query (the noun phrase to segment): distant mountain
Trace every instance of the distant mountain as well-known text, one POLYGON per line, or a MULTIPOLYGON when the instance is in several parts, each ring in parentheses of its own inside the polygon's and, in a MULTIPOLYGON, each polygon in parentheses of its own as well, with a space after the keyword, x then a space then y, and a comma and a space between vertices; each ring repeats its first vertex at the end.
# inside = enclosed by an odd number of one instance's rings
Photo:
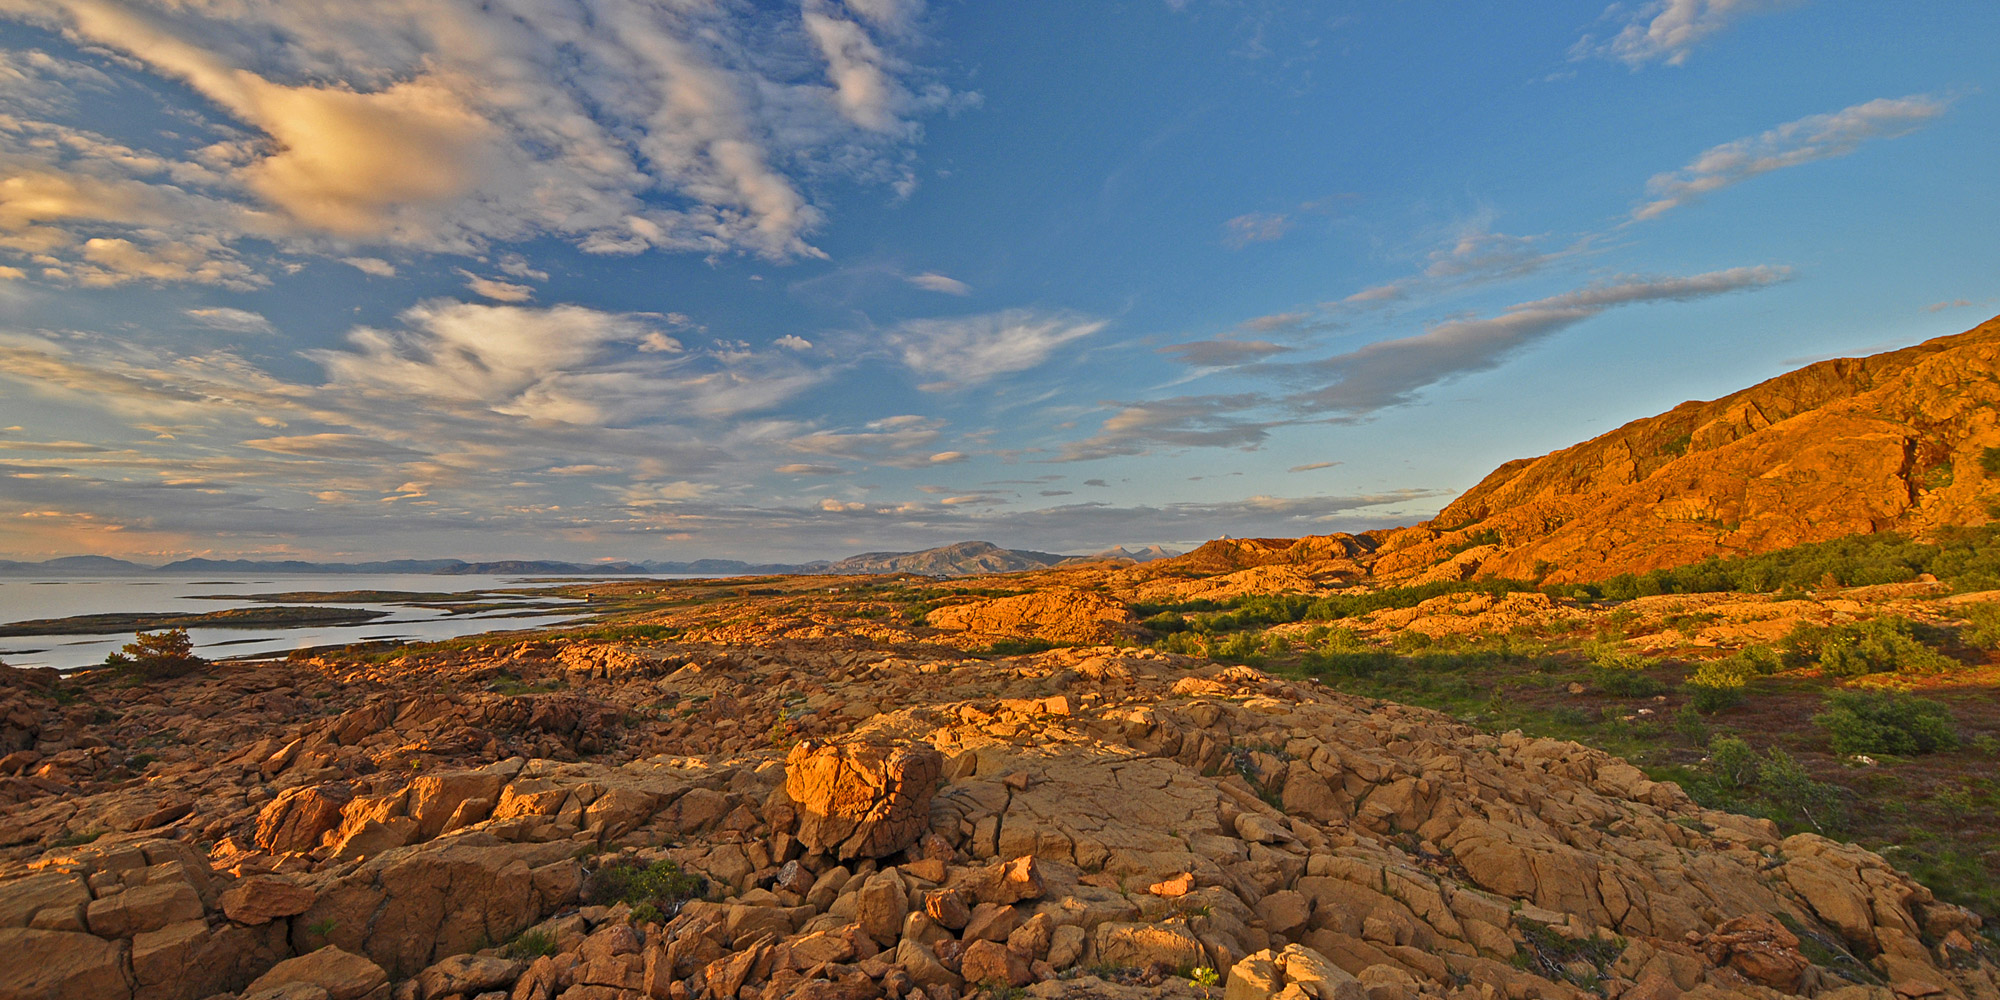
POLYGON ((1155 544, 1134 551, 1121 546, 1084 556, 1071 557, 1071 562, 1089 562, 1109 560, 1128 560, 1135 563, 1146 563, 1178 556, 1182 554, 1155 544))
POLYGON ((558 561, 507 560, 475 563, 456 562, 433 571, 434 575, 609 575, 643 574, 649 571, 645 567, 627 562, 596 564, 580 564, 558 561))
POLYGON ((649 562, 642 564, 646 572, 664 574, 708 576, 762 575, 825 572, 832 563, 823 560, 800 564, 754 564, 730 559, 701 559, 687 562, 649 562))
POLYGON ((100 556, 68 556, 35 563, 6 560, 0 560, 0 575, 83 575, 124 574, 147 571, 150 567, 113 558, 100 556))
POLYGON ((1051 567, 1066 561, 1068 556, 1024 550, 1004 549, 985 541, 970 541, 914 552, 866 552, 833 563, 820 572, 840 574, 908 573, 943 577, 1020 571, 1051 567))
POLYGON ((1894 531, 1923 537, 1942 528, 1993 523, 2000 507, 2000 318, 1963 333, 1872 356, 1821 361, 1713 401, 1688 402, 1543 457, 1508 461, 1426 523, 1387 535, 1373 564, 1376 576, 1404 579, 1484 577, 1585 581, 1694 563, 1708 557, 1738 557, 1859 534, 1894 531))
POLYGON ((155 567, 99 556, 71 556, 40 562, 0 561, 0 576, 43 575, 123 575, 155 573, 185 575, 310 574, 384 574, 586 576, 652 574, 719 576, 799 574, 834 574, 851 575, 905 573, 945 577, 1042 569, 1070 562, 1115 559, 1142 563, 1177 557, 1176 553, 1156 545, 1134 550, 1118 547, 1088 556, 1074 556, 1003 548, 985 541, 971 541, 912 552, 867 552, 836 561, 820 560, 801 563, 753 563, 728 559, 677 561, 586 563, 550 560, 500 560, 473 562, 457 559, 410 559, 345 563, 309 561, 189 558, 155 567))
POLYGON ((327 563, 298 560, 267 561, 238 559, 222 560, 191 558, 173 562, 157 568, 156 572, 182 574, 243 573, 295 574, 359 573, 374 574, 426 574, 438 572, 450 566, 464 565, 461 561, 444 559, 375 561, 355 563, 327 563))

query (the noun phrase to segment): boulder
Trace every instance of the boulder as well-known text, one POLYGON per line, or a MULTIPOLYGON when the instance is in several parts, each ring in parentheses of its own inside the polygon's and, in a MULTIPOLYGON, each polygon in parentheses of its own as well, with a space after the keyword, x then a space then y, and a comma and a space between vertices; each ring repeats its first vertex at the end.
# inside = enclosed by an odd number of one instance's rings
POLYGON ((389 995, 388 977, 382 968, 367 958, 329 946, 280 962, 250 984, 243 992, 247 998, 293 984, 304 984, 321 988, 331 1000, 385 1000, 389 995))
POLYGON ((831 854, 843 860, 884 857, 914 844, 928 829, 931 800, 944 763, 941 755, 926 743, 825 742, 803 741, 787 757, 785 792, 796 806, 800 819, 797 839, 807 852, 831 854))
POLYGON ((220 904, 225 916, 238 923, 248 925, 261 925, 276 919, 304 912, 314 902, 315 894, 311 889, 274 878, 249 878, 240 882, 221 893, 220 904))
POLYGON ((13 1000, 128 1000, 132 993, 127 946, 84 933, 11 927, 0 929, 0 955, 10 956, 0 963, 0 996, 13 1000))
POLYGON ((86 920, 92 933, 105 938, 128 937, 138 933, 160 929, 174 923, 200 919, 205 915, 202 900, 193 885, 181 880, 134 887, 91 902, 86 911, 86 920))
POLYGON ((274 853, 307 852, 320 846, 326 835, 339 829, 342 822, 342 809, 353 796, 352 790, 341 784, 289 788, 281 792, 258 813, 253 840, 261 847, 274 853))
POLYGON ((449 957, 423 970, 416 978, 418 996, 427 1000, 458 994, 468 996, 512 985, 526 969, 529 963, 489 956, 467 954, 449 957))
POLYGON ((1276 951, 1265 949, 1247 956, 1230 969, 1223 1000, 1265 1000, 1280 996, 1298 996, 1311 1000, 1372 1000, 1360 980, 1314 949, 1295 944, 1276 951))
POLYGON ((976 940, 967 945, 961 957, 961 976, 968 983, 1019 987, 1024 986, 1032 981, 1028 960, 999 943, 991 940, 976 940))

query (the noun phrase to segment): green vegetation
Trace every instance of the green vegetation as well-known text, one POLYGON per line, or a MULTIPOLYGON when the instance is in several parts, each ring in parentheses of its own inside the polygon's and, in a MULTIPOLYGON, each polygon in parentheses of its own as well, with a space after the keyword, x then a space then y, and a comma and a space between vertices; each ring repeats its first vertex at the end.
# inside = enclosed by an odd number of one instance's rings
POLYGON ((997 640, 985 648, 971 651, 973 655, 1002 657, 1026 655, 1075 644, 1057 642, 1036 638, 1009 638, 997 640))
POLYGON ((702 894, 706 888, 706 880, 699 876, 685 872, 672 860, 662 860, 646 864, 634 858, 621 857, 612 859, 586 874, 584 898, 592 904, 605 905, 624 902, 634 906, 652 905, 659 914, 676 914, 681 904, 702 894))
POLYGON ((523 932, 505 945, 502 952, 506 957, 516 959, 530 959, 556 954, 558 947, 555 937, 549 931, 538 929, 530 929, 523 932))
POLYGON ((1471 580, 1442 582, 1377 590, 1358 590, 1319 597, 1291 594, 1262 594, 1242 596, 1225 602, 1199 600, 1169 604, 1134 603, 1129 608, 1157 636, 1190 631, 1204 636, 1239 632, 1248 629, 1306 621, 1331 622, 1363 616, 1377 610, 1409 608, 1433 598, 1448 595, 1482 593, 1496 597, 1538 589, 1527 582, 1508 580, 1471 580))
POLYGON ((86 845, 91 843, 103 836, 104 830, 85 832, 75 832, 63 835, 52 842, 51 847, 59 849, 86 845))
POLYGON ((1949 708, 1934 700, 1884 692, 1836 691, 1828 694, 1826 711, 1813 717, 1813 722, 1826 732, 1834 752, 1843 754, 1925 754, 1958 748, 1960 741, 1949 708))
POLYGON ((1927 573, 1961 591, 2000 588, 2000 526, 1941 530, 1935 542, 1917 542, 1895 533, 1862 535, 1794 547, 1757 556, 1726 560, 1712 558, 1697 564, 1639 575, 1625 574, 1579 588, 1594 598, 1624 599, 1641 596, 1732 591, 1767 593, 1827 586, 1861 586, 1914 581, 1927 573))
POLYGON ((1827 677, 1848 677, 1887 672, 1916 673, 1942 673, 1961 665, 1920 641, 1920 626, 1904 618, 1882 617, 1861 621, 1829 626, 1800 626, 1782 642, 1782 656, 1785 667, 1817 667, 1827 677))
POLYGON ((184 676, 208 664, 206 660, 194 654, 191 639, 185 629, 172 629, 156 633, 138 632, 133 643, 126 644, 120 651, 108 655, 104 664, 123 676, 146 680, 166 679, 184 676))
POLYGON ((614 624, 587 628, 559 630, 555 633, 565 638, 581 641, 658 641, 672 638, 684 631, 678 627, 656 624, 614 624))

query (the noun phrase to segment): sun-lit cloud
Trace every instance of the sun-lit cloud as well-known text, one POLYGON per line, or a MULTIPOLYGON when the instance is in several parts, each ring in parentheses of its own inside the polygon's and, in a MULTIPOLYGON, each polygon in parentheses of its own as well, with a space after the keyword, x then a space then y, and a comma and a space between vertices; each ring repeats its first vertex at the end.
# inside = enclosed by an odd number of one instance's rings
POLYGON ((1766 173, 1852 153, 1866 142, 1909 134, 1944 114, 1950 102, 1924 94, 1900 98, 1879 98, 1830 113, 1808 116, 1776 127, 1758 135, 1712 147, 1679 170, 1654 176, 1646 184, 1651 200, 1632 211, 1633 220, 1652 219, 1713 192, 1766 173))
POLYGON ((1338 466, 1344 463, 1332 461, 1322 461, 1292 466, 1286 471, 1293 473, 1321 470, 1338 466))
POLYGON ((238 334, 269 334, 274 332, 273 326, 265 316, 253 311, 230 307, 206 307, 185 310, 185 314, 196 323, 210 328, 238 334))
POLYGON ((394 278, 397 274, 397 270, 394 265, 383 259, 371 257, 342 257, 341 261, 371 276, 386 278, 394 278))
POLYGON ((483 277, 462 269, 459 271, 466 279, 466 288, 478 295, 491 300, 509 303, 520 303, 530 301, 534 296, 534 289, 527 285, 483 277))
MULTIPOLYGON (((890 3, 872 11, 817 3, 792 11, 624 0, 567 0, 500 10, 445 3, 405 4, 392 19, 352 16, 303 0, 198 7, 163 0, 0 0, 0 15, 48 28, 200 97, 196 118, 215 140, 197 148, 135 149, 39 118, 0 115, 0 247, 56 252, 99 238, 98 260, 86 267, 74 249, 51 279, 105 284, 128 280, 258 283, 255 262, 231 264, 244 238, 277 240, 294 252, 325 251, 375 276, 395 273, 382 257, 333 248, 367 244, 467 253, 491 244, 553 235, 594 254, 651 250, 752 253, 776 259, 817 256, 809 237, 826 219, 805 177, 840 175, 909 192, 917 181, 906 155, 923 115, 972 100, 934 81, 910 85, 916 70, 895 51, 913 40, 916 14, 890 3)), ((21 96, 13 106, 29 112, 53 106, 21 96)), ((60 89, 64 80, 44 73, 37 86, 60 89)))
POLYGON ((1061 345, 1096 334, 1107 325, 1107 321, 1063 313, 1046 313, 1029 310, 1011 310, 974 316, 906 321, 887 333, 882 339, 897 352, 903 364, 915 372, 945 377, 952 384, 971 384, 1042 365, 1061 345))
POLYGON ((1968 299, 1961 298, 1953 300, 1942 301, 1925 306, 1925 311, 1934 313, 1944 311, 1948 309, 1969 307, 1974 304, 1968 299))
POLYGON ((962 296, 970 295, 972 288, 964 282, 936 272, 925 272, 905 277, 906 282, 919 288, 940 293, 962 296))
POLYGON ((1743 17, 1792 5, 1798 0, 1654 0, 1631 7, 1613 4, 1605 16, 1624 21, 1615 35, 1604 40, 1586 34, 1570 49, 1572 59, 1603 58, 1619 60, 1636 69, 1648 63, 1659 62, 1675 66, 1684 65, 1696 45, 1720 33, 1743 17))

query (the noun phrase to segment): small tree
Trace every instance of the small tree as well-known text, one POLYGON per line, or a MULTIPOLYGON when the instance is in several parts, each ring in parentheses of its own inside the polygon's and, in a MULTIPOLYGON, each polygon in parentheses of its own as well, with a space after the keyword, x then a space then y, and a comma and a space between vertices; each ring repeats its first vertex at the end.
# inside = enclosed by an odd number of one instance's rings
POLYGON ((179 678, 209 663, 194 653, 192 640, 185 628, 152 633, 137 632, 134 641, 123 646, 120 652, 109 654, 104 663, 122 673, 147 679, 179 678))

